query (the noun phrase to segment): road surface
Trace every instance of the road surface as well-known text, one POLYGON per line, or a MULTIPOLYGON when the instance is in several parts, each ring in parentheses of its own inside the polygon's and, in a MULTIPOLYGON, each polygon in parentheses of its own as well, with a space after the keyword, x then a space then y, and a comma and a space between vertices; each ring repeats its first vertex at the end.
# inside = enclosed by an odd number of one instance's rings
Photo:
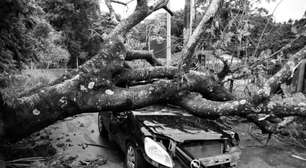
MULTIPOLYGON (((38 143, 45 141, 51 142, 51 145, 57 150, 56 154, 51 158, 56 158, 57 162, 68 164, 73 167, 79 165, 83 165, 84 167, 113 168, 123 168, 123 153, 113 144, 104 140, 99 136, 97 122, 97 114, 92 113, 90 114, 84 114, 74 117, 65 119, 64 121, 60 121, 33 135, 31 139, 38 143)), ((240 146, 242 150, 242 156, 239 165, 240 168, 306 168, 306 161, 302 159, 306 157, 306 149, 301 148, 293 145, 289 145, 276 140, 274 137, 267 147, 262 144, 248 133, 249 126, 246 124, 240 124, 233 128, 240 134, 241 142, 240 146)), ((47 167, 53 164, 49 162, 48 163, 47 167)), ((254 134, 257 133, 253 131, 254 134)))

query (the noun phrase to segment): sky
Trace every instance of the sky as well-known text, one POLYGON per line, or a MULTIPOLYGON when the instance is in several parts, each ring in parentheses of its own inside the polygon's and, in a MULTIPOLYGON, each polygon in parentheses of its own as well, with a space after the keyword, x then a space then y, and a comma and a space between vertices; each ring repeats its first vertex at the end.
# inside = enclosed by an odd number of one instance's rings
MULTIPOLYGON (((273 16, 276 22, 284 22, 290 20, 288 19, 293 19, 293 20, 302 18, 306 10, 306 0, 269 0, 274 2, 267 2, 267 0, 261 0, 261 2, 255 5, 257 6, 266 8, 270 13, 271 15, 273 12, 273 16), (275 9, 276 5, 278 7, 275 9)), ((127 16, 132 13, 135 7, 136 3, 136 1, 132 1, 128 6, 124 6, 116 4, 113 3, 113 8, 114 6, 115 11, 123 17, 127 16)), ((179 10, 184 8, 184 4, 185 0, 170 0, 170 9, 174 11, 179 10)), ((105 11, 109 10, 106 8, 103 0, 99 0, 101 1, 101 10, 105 11)), ((124 2, 131 0, 120 0, 124 2)), ((154 17, 154 14, 153 16, 150 17, 154 17)))
POLYGON ((306 10, 306 0, 276 0, 275 2, 269 3, 268 3, 265 1, 259 5, 267 9, 271 14, 275 7, 280 2, 279 6, 277 8, 274 13, 274 19, 278 22, 282 22, 290 20, 288 19, 293 19, 293 20, 302 18, 306 10))

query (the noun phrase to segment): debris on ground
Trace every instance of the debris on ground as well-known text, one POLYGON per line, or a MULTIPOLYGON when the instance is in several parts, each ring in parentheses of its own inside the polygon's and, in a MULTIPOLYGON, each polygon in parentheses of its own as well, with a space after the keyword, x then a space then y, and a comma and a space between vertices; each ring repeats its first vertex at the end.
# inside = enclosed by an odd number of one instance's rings
POLYGON ((294 154, 290 155, 294 158, 301 160, 306 161, 306 158, 304 158, 300 156, 294 154))

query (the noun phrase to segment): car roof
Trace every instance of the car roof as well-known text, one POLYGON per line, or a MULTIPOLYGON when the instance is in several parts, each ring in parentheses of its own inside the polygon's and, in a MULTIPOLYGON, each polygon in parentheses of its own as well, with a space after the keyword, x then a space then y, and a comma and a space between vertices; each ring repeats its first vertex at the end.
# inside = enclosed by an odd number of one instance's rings
POLYGON ((149 106, 142 108, 134 110, 131 112, 135 115, 160 115, 177 116, 194 116, 185 110, 179 107, 170 105, 163 105, 165 106, 159 105, 155 105, 153 106, 149 106))

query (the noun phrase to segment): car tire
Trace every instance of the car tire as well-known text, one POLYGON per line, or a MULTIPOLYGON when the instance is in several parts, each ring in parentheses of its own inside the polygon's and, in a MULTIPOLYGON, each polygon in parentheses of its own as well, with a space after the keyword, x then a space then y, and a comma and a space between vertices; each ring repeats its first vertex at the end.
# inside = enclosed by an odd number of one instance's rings
POLYGON ((128 168, 148 168, 147 163, 144 159, 141 152, 138 150, 137 149, 135 145, 131 143, 127 143, 126 147, 125 158, 125 167, 128 168))
POLYGON ((101 138, 102 137, 106 139, 108 139, 108 133, 103 123, 102 116, 102 112, 99 112, 98 115, 98 127, 101 138))

